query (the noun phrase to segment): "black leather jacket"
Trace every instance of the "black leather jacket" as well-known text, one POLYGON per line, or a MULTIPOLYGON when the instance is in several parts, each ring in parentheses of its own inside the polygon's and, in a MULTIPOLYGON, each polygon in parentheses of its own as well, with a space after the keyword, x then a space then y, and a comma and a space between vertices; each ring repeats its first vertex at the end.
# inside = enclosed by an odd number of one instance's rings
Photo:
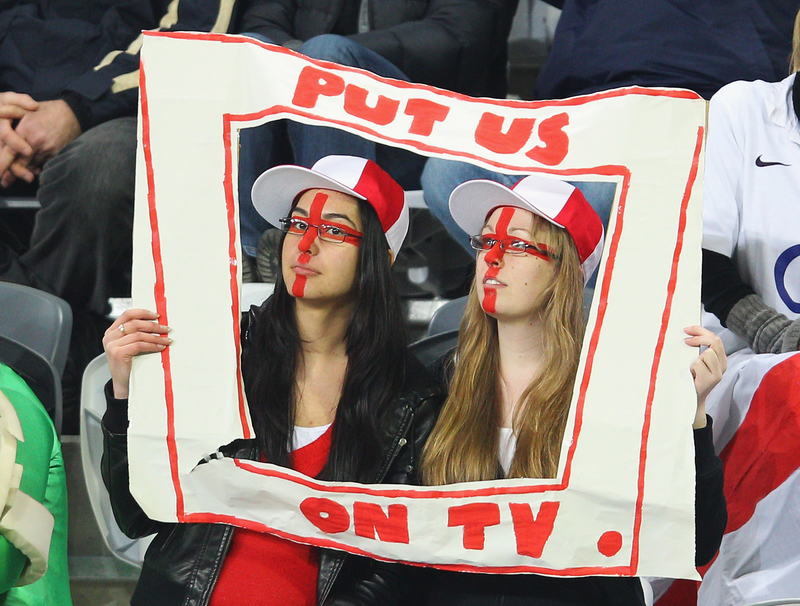
MULTIPOLYGON (((165 523, 150 520, 129 493, 127 443, 127 400, 114 400, 110 384, 105 388, 109 408, 103 418, 104 452, 101 466, 103 478, 110 495, 115 518, 125 534, 133 538, 157 534, 145 556, 142 572, 131 602, 132 606, 200 606, 208 603, 232 539, 234 528, 225 524, 165 523)), ((402 395, 397 398, 383 430, 383 462, 374 483, 414 483, 422 448, 436 420, 443 398, 443 391, 418 361, 409 354, 406 360, 406 380, 402 395)), ((318 582, 318 604, 335 605, 383 605, 407 603, 414 584, 407 581, 408 570, 404 565, 383 563, 333 550, 321 549, 318 582)), ((237 440, 220 449, 227 456, 252 459, 259 457, 255 440, 237 440)))

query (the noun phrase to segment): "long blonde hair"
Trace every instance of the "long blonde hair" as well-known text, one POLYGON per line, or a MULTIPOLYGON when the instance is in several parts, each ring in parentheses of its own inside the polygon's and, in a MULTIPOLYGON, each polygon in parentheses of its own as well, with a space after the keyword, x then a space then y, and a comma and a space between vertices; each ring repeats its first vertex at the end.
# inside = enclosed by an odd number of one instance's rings
MULTIPOLYGON (((518 445, 507 477, 549 478, 555 476, 579 359, 584 327, 582 312, 583 282, 577 250, 567 231, 537 219, 534 227, 558 253, 553 278, 548 287, 541 312, 544 328, 545 363, 540 373, 527 387, 514 410, 512 422, 518 445)), ((433 485, 498 478, 499 462, 498 458, 500 417, 499 351, 496 320, 482 311, 474 282, 461 327, 450 392, 438 421, 423 451, 422 476, 424 484, 433 485)))

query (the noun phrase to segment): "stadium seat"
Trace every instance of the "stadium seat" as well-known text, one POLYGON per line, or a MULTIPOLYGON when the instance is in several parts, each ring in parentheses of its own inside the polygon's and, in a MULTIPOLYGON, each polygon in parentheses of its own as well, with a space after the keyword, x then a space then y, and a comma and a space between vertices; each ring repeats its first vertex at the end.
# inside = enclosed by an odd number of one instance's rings
POLYGON ((104 542, 113 555, 123 561, 141 568, 144 553, 152 538, 131 539, 124 535, 117 525, 112 512, 109 496, 102 480, 100 463, 103 452, 103 435, 101 421, 106 409, 106 403, 103 390, 105 383, 111 378, 104 354, 90 362, 84 372, 81 393, 80 440, 82 464, 87 490, 93 513, 104 542))
POLYGON ((67 358, 72 326, 72 312, 68 303, 56 296, 34 288, 6 282, 0 282, 0 334, 21 343, 44 357, 55 367, 60 378, 63 373, 67 358))
POLYGON ((57 433, 60 438, 62 423, 62 392, 60 375, 51 362, 38 352, 14 339, 7 336, 0 329, 0 360, 16 372, 29 386, 43 405, 52 419, 57 433))
POLYGON ((435 335, 426 337, 409 345, 409 351, 416 356, 424 366, 429 367, 446 353, 456 347, 458 339, 458 330, 443 332, 435 335))
POLYGON ((438 309, 433 315, 429 324, 426 336, 429 337, 445 332, 456 331, 459 329, 461 321, 467 302, 467 295, 459 298, 449 301, 438 309))

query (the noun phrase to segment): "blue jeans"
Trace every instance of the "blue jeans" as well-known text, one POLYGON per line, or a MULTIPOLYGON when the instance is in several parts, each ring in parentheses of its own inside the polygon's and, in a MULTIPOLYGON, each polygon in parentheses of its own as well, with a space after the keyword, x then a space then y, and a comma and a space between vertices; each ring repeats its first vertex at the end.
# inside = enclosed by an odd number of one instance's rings
MULTIPOLYGON (((469 244, 469 236, 475 234, 466 234, 454 221, 449 210, 449 197, 453 190, 463 182, 474 179, 488 179, 499 182, 510 187, 526 175, 510 175, 499 173, 467 163, 436 158, 429 158, 421 178, 425 201, 432 214, 444 225, 452 237, 470 253, 474 253, 469 244)), ((569 182, 578 188, 597 212, 606 230, 617 185, 610 182, 576 182, 569 182)), ((587 286, 594 287, 594 275, 587 286)))
MULTIPOLYGON (((254 256, 259 235, 270 226, 254 209, 249 195, 253 182, 267 168, 291 160, 280 157, 280 139, 283 128, 287 129, 296 165, 310 167, 320 158, 333 154, 354 155, 374 160, 406 189, 417 189, 425 158, 407 151, 379 144, 335 128, 306 125, 291 121, 279 121, 241 131, 240 142, 239 194, 241 235, 242 245, 247 254, 254 256)), ((381 76, 408 81, 408 77, 393 64, 376 53, 345 37, 331 34, 312 37, 298 51, 309 57, 367 70, 381 76)), ((252 36, 270 42, 259 35, 252 36)))

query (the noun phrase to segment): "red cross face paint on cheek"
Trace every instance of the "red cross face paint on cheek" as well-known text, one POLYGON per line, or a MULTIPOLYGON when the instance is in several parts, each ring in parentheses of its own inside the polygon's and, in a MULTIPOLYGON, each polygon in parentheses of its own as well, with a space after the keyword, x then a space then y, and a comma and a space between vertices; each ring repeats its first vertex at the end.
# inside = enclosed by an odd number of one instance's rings
MULTIPOLYGON (((310 224, 307 230, 298 243, 298 248, 301 252, 298 258, 298 263, 305 264, 311 260, 311 256, 309 252, 314 240, 318 234, 318 229, 310 224)), ((309 212, 309 223, 319 225, 321 222, 321 217, 322 211, 328 199, 328 195, 323 192, 318 192, 313 199, 309 212)), ((305 294, 305 289, 308 276, 295 274, 294 281, 292 285, 292 293, 295 297, 302 298, 305 294)))
POLYGON ((482 305, 485 312, 490 313, 496 313, 496 300, 497 292, 494 286, 486 283, 486 279, 492 279, 496 277, 500 269, 499 263, 502 261, 504 254, 499 241, 508 238, 508 227, 510 222, 514 215, 515 209, 512 207, 503 207, 496 228, 496 236, 498 241, 490 250, 486 252, 483 261, 491 265, 487 270, 484 276, 484 285, 483 283, 484 294, 482 305))

